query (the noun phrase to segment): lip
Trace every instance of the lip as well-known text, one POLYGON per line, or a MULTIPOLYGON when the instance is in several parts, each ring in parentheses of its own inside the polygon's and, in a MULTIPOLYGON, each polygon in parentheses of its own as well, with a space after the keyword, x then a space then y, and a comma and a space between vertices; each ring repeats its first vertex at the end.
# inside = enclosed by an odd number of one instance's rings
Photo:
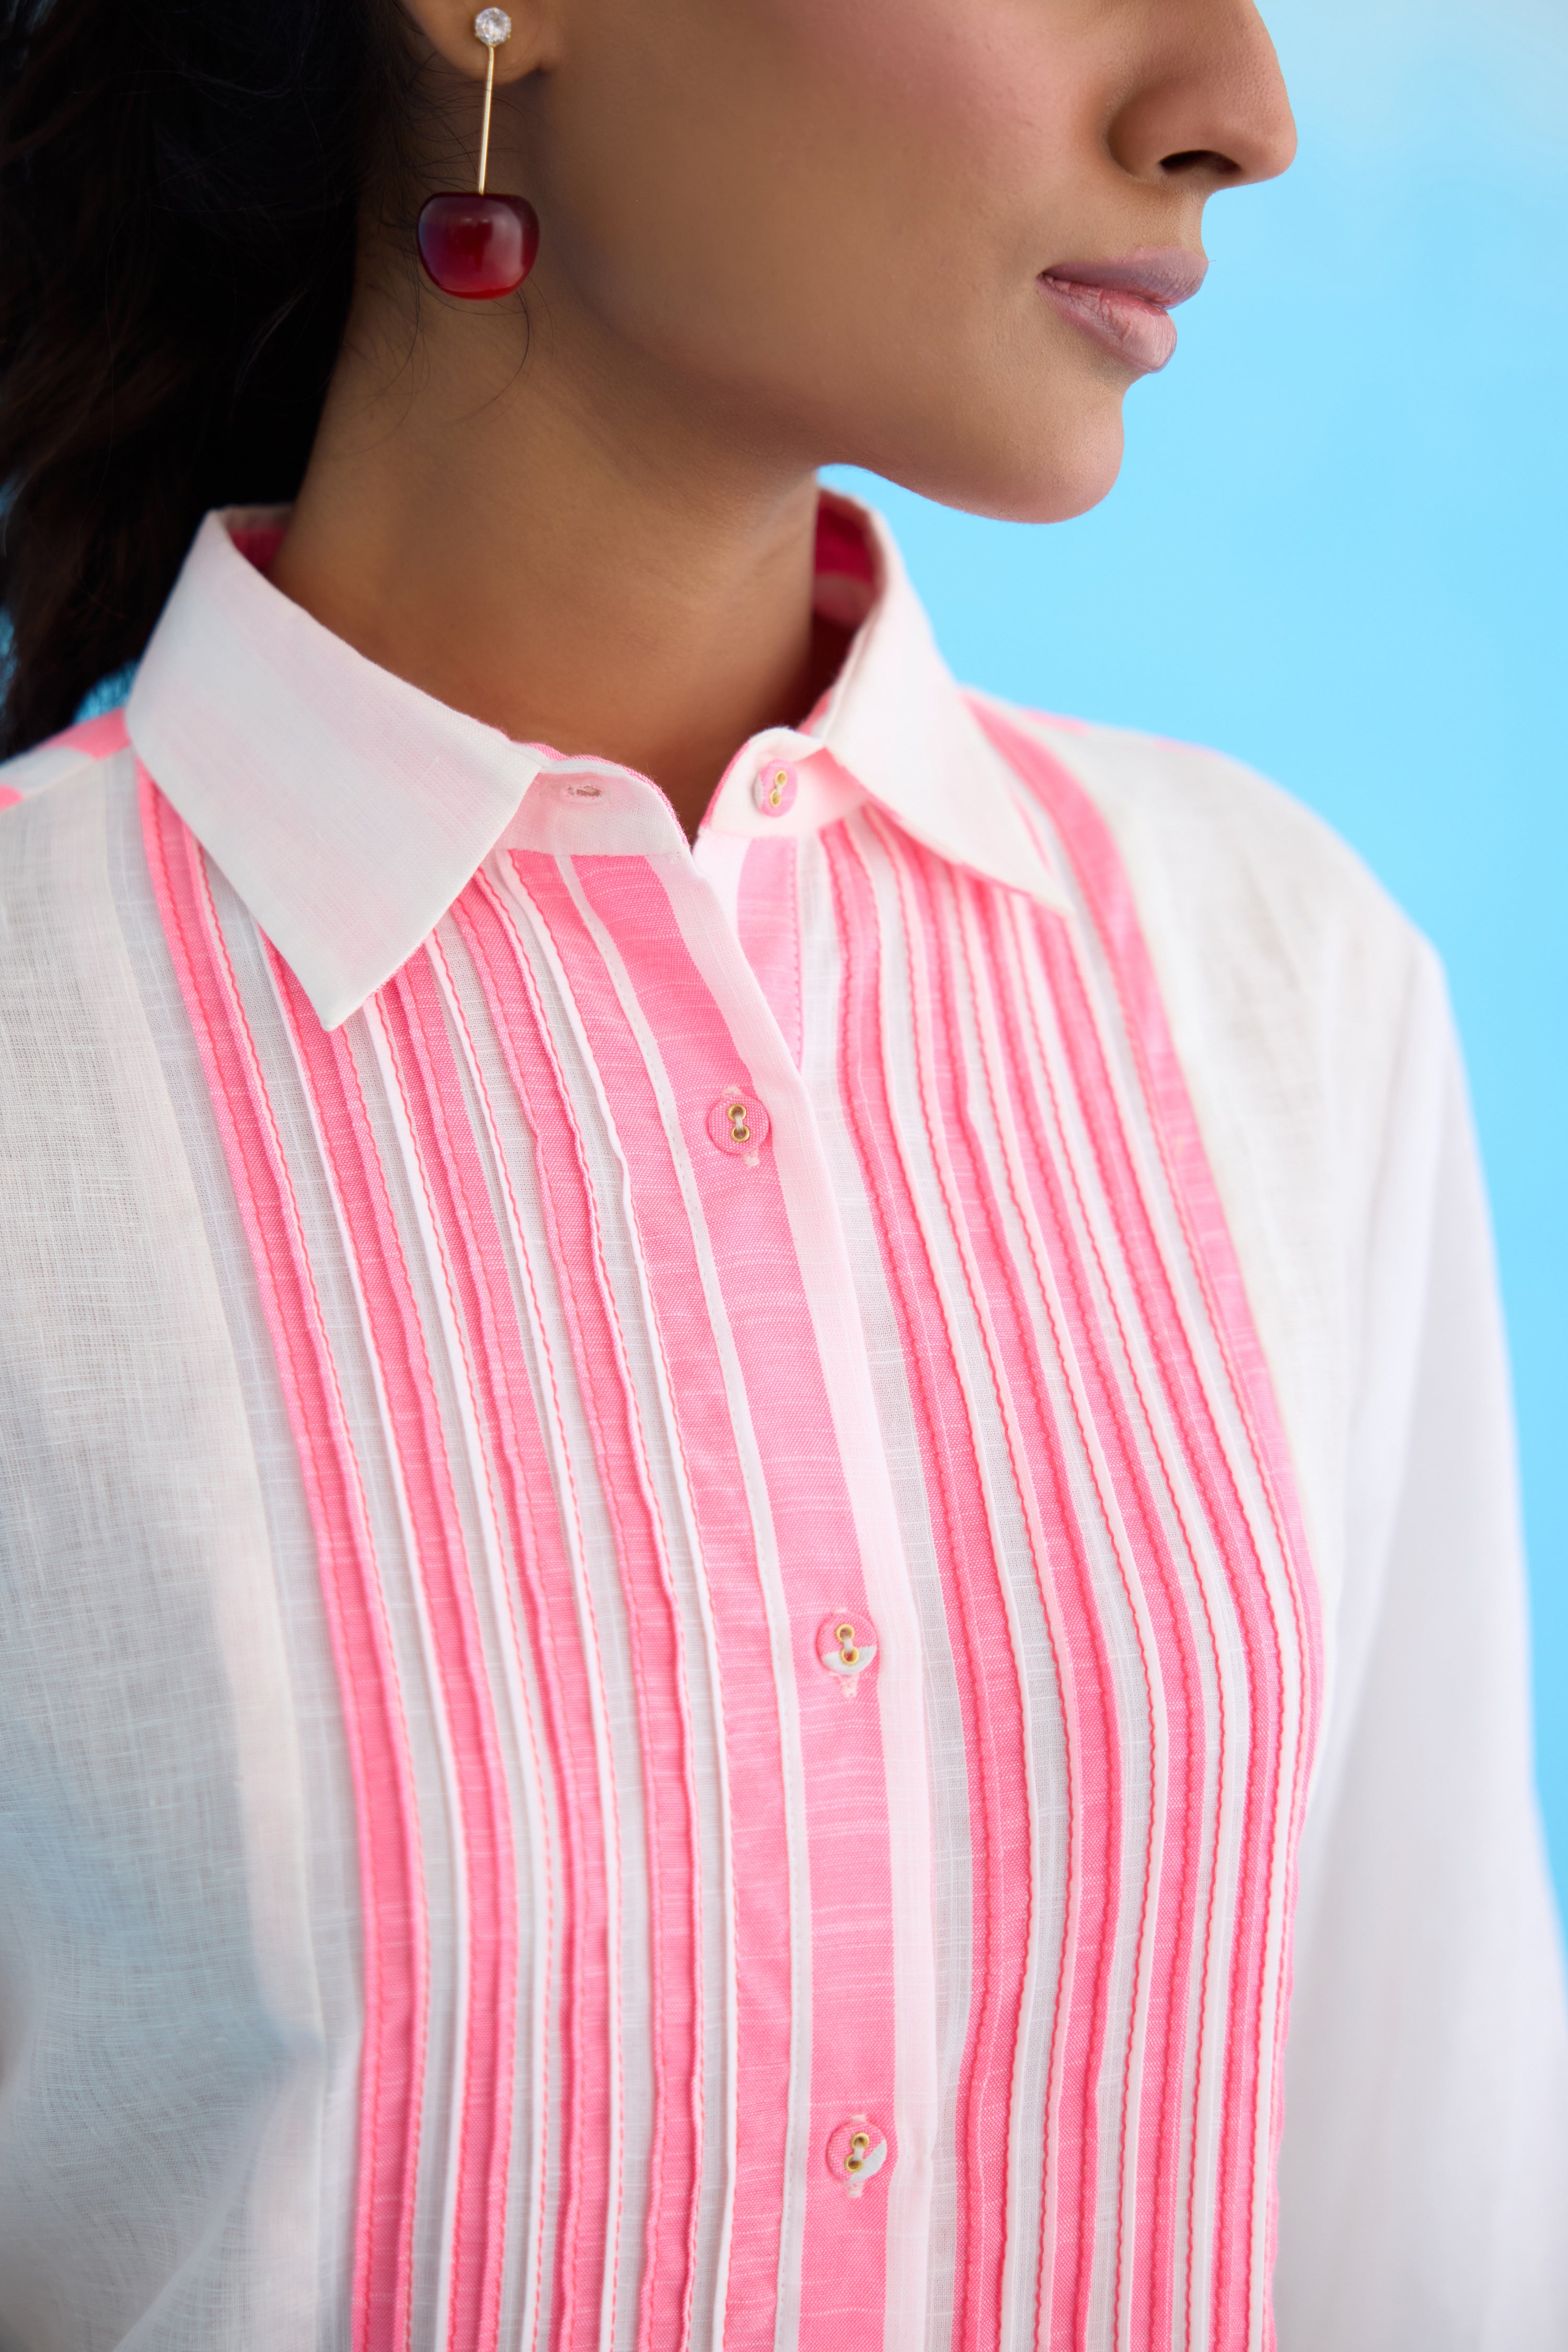
POLYGON ((1181 247, 1143 249, 1113 261, 1065 261, 1041 273, 1037 281, 1056 309, 1107 351, 1140 373, 1155 373, 1168 362, 1175 348, 1178 334, 1168 310, 1198 292, 1208 268, 1205 257, 1181 247))

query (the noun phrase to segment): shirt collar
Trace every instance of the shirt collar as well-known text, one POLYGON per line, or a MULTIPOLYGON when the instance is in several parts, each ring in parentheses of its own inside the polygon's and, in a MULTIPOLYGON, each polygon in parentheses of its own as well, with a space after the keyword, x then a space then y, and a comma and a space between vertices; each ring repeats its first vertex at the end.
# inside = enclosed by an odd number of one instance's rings
MULTIPOLYGON (((685 850, 684 837, 661 794, 623 768, 515 742, 371 663, 272 586, 258 565, 284 519, 278 510, 230 510, 205 518, 142 660, 130 698, 126 722, 139 757, 297 976, 325 1025, 335 1027, 391 976, 426 939, 502 836, 526 832, 572 853, 685 850), (613 793, 565 804, 540 780, 597 777, 616 782, 613 793)), ((1059 890, 1022 814, 1009 774, 944 666, 887 528, 876 514, 824 492, 818 545, 818 604, 858 626, 835 686, 800 730, 768 730, 738 752, 716 794, 706 824, 722 834, 779 832, 752 799, 751 785, 764 761, 790 756, 806 785, 781 828, 798 835, 867 797, 941 856, 1054 903, 1059 890)))

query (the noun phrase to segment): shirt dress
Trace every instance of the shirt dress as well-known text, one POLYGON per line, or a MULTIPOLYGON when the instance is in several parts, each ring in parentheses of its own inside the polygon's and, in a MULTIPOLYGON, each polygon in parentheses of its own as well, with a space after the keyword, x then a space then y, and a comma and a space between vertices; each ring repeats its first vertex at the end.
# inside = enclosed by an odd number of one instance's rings
POLYGON ((514 742, 369 664, 268 584, 277 514, 206 519, 128 701, 0 772, 0 2344, 17 2352, 1560 2352, 1568 2339, 1568 2051, 1557 1936, 1531 1785, 1523 1612, 1505 1370, 1484 1206, 1441 978, 1431 952, 1346 850, 1284 795, 1211 752, 1010 709, 954 685, 878 520, 824 497, 816 594, 850 649, 819 709, 736 754, 692 849, 657 786, 616 763, 514 742))

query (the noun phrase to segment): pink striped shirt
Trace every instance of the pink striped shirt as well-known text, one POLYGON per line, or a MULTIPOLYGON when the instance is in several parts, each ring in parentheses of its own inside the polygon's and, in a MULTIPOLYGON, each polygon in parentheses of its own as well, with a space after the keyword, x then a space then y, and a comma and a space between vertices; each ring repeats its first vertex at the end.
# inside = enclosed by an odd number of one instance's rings
MULTIPOLYGON (((880 528, 825 499, 818 598, 858 631, 841 677, 811 720, 742 747, 691 851, 658 790, 620 766, 511 742, 370 666, 268 586, 269 520, 207 520, 129 703, 13 770, 28 816, 88 824, 119 928, 81 992, 121 991, 147 1130, 94 1327, 167 1322, 157 1387, 190 1388, 176 1426, 123 1432, 102 1557, 147 1582, 111 1685, 142 1812, 139 1902, 184 1920, 185 2118, 200 2189, 146 2123, 154 2343, 588 2352, 1268 2347, 1298 1853, 1325 1698, 1324 1588, 1285 1417, 1123 853, 1072 730, 964 697, 950 681, 880 528), (197 1909, 166 1893, 183 1871, 213 1878, 197 1909)), ((135 2264, 93 2255, 95 2344, 137 2326, 135 2264)))

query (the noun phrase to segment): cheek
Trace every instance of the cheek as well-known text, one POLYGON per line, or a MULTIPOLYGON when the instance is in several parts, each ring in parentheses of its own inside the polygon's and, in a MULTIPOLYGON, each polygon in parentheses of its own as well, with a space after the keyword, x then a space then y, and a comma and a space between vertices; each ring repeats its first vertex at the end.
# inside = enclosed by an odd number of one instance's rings
POLYGON ((575 84, 573 117, 552 145, 573 162, 570 211, 583 231, 584 257, 603 270, 631 256, 638 279, 678 303, 685 288, 708 288, 751 310, 747 287, 765 288, 783 309, 803 308, 832 284, 918 291, 941 276, 949 303, 969 292, 989 305, 1000 285, 1018 290, 1056 256, 1051 218, 1071 173, 1073 72, 1062 41, 1045 38, 1053 0, 676 0, 654 12, 640 0, 622 0, 603 26, 593 72, 575 84))
POLYGON ((1081 27, 1068 22, 1067 0, 781 0, 763 8, 783 31, 788 85, 816 120, 812 148, 830 180, 855 191, 862 215, 890 223, 952 218, 983 236, 1041 240, 1038 268, 1050 259, 1048 214, 1070 186, 1092 116, 1096 62, 1081 27))
POLYGON ((640 0, 615 45, 554 147, 574 163, 564 210, 575 289, 616 336, 732 396, 816 459, 851 457, 963 503, 1013 512, 1074 512, 1104 494, 1120 461, 1120 383, 1076 352, 1043 317, 1035 275, 1064 251, 1098 144, 1088 86, 1049 0, 674 0, 655 34, 640 0))

